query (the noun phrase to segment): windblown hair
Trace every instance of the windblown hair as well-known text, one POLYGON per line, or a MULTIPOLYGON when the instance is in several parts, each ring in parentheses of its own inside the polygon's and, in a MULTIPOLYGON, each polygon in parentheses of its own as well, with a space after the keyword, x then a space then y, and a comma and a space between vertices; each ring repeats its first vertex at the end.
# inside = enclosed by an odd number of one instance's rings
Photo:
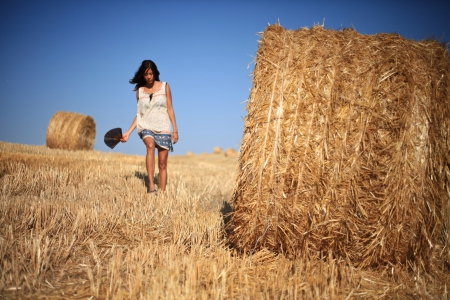
POLYGON ((131 84, 135 84, 135 86, 134 91, 138 90, 140 87, 145 86, 146 82, 145 77, 144 79, 145 72, 147 69, 151 69, 154 75, 154 79, 159 82, 159 76, 160 74, 155 63, 151 60, 144 60, 132 79, 130 79, 129 83, 131 84))

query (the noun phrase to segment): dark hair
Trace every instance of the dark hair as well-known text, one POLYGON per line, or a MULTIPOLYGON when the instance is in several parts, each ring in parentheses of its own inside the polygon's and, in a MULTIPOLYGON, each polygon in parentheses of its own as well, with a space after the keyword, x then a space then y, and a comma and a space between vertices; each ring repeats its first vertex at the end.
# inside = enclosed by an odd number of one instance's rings
POLYGON ((133 78, 129 80, 130 85, 131 84, 135 84, 135 86, 134 91, 135 91, 146 84, 146 81, 144 77, 146 69, 151 69, 153 73, 155 81, 159 81, 159 76, 160 74, 155 63, 151 60, 144 60, 138 70, 135 74, 133 78))

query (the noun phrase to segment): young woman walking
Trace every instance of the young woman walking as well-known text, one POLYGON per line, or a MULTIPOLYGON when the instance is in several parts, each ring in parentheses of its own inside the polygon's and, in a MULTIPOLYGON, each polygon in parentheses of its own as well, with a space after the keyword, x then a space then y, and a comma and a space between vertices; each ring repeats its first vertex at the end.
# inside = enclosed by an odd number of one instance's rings
POLYGON ((158 168, 159 172, 158 181, 160 190, 164 192, 167 182, 167 163, 169 151, 173 151, 172 143, 175 144, 178 140, 178 130, 176 122, 175 113, 173 108, 171 91, 168 83, 159 81, 159 72, 155 63, 150 60, 144 60, 132 79, 128 82, 135 85, 134 91, 136 91, 137 105, 137 114, 130 127, 122 136, 121 142, 127 142, 131 133, 137 126, 137 131, 140 137, 143 141, 147 149, 146 158, 146 165, 148 176, 148 186, 147 193, 156 193, 156 189, 154 181, 155 165, 155 147, 158 151, 158 168))

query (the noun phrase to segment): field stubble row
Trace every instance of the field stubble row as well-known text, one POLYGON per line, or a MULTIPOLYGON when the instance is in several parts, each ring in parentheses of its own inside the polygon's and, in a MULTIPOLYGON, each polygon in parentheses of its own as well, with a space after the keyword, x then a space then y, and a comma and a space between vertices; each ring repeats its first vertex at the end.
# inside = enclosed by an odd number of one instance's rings
POLYGON ((53 150, 40 146, 19 145, 0 142, 0 295, 4 298, 75 298, 120 299, 124 298, 161 299, 315 299, 378 298, 398 296, 440 297, 446 295, 446 285, 430 275, 408 271, 398 266, 390 266, 375 270, 357 270, 338 258, 328 257, 305 257, 294 260, 263 250, 250 255, 240 254, 228 247, 224 224, 230 208, 228 202, 234 186, 237 163, 236 158, 210 154, 187 156, 170 156, 168 165, 169 177, 167 190, 155 197, 145 194, 146 171, 143 157, 95 151, 75 151, 53 150))

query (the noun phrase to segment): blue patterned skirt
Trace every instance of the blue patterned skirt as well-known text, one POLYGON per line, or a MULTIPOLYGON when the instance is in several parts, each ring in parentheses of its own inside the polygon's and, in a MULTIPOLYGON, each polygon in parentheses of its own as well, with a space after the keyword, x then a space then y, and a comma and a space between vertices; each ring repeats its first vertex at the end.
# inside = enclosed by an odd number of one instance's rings
POLYGON ((162 134, 154 133, 154 132, 150 130, 144 129, 139 134, 142 140, 146 137, 152 137, 155 142, 155 144, 159 146, 172 152, 173 152, 173 147, 172 143, 171 134, 162 134))

